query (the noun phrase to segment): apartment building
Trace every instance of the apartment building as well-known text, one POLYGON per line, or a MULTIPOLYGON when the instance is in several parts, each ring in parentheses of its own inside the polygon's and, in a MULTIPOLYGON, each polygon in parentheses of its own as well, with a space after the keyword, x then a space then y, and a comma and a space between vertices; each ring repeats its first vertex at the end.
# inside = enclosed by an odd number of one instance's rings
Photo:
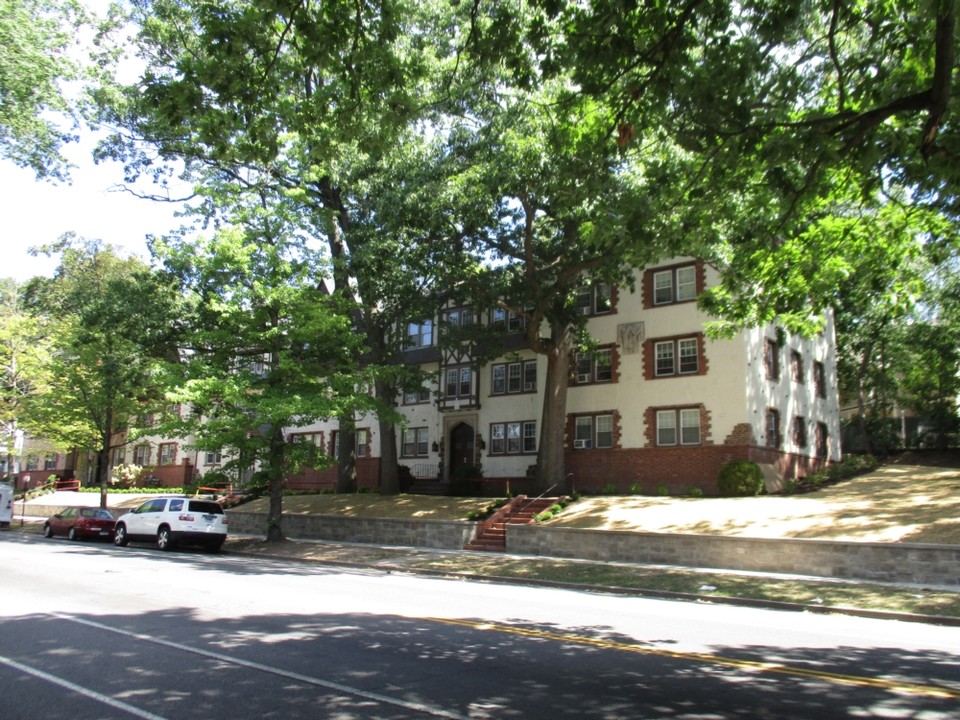
MULTIPOLYGON (((704 333, 708 319, 696 306, 697 295, 720 279, 715 268, 691 258, 681 258, 636 271, 636 292, 602 285, 584 286, 576 298, 597 348, 572 360, 566 411, 565 460, 569 486, 577 490, 685 494, 693 487, 714 495, 720 466, 733 459, 748 459, 760 463, 772 484, 803 475, 841 458, 834 330, 830 316, 822 333, 810 338, 791 337, 773 327, 746 329, 732 339, 713 340, 704 333)), ((478 474, 485 494, 532 491, 540 431, 546 359, 526 348, 522 318, 498 308, 486 311, 450 306, 442 316, 407 325, 405 362, 418 365, 432 381, 397 398, 405 422, 395 428, 401 461, 421 483, 434 479, 441 488, 460 477, 478 474), (473 357, 468 347, 441 349, 438 334, 453 325, 488 323, 503 331, 504 353, 489 362, 473 357)), ((379 427, 375 417, 357 418, 357 468, 360 487, 376 487, 379 468, 379 427)), ((339 439, 335 422, 290 430, 292 440, 316 443, 332 453, 339 439)), ((333 487, 335 470, 306 470, 288 481, 295 488, 333 487)))

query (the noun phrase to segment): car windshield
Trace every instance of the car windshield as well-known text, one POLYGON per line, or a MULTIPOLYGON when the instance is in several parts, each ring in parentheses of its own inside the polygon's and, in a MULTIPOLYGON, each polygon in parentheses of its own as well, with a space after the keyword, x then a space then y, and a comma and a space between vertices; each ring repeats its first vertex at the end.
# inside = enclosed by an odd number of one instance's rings
POLYGON ((189 510, 193 512, 198 512, 208 514, 223 514, 223 510, 219 504, 215 502, 199 500, 191 500, 189 503, 189 510))

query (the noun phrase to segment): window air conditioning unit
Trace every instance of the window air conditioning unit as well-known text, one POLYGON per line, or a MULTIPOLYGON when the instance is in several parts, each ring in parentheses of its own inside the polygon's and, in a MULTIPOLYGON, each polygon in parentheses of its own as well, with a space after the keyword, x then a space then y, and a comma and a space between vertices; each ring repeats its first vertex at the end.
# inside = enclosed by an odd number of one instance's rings
POLYGON ((584 449, 589 448, 590 444, 589 445, 590 441, 585 439, 574 439, 574 449, 584 449))
POLYGON ((586 383, 590 382, 591 376, 590 374, 577 374, 577 383, 586 383))

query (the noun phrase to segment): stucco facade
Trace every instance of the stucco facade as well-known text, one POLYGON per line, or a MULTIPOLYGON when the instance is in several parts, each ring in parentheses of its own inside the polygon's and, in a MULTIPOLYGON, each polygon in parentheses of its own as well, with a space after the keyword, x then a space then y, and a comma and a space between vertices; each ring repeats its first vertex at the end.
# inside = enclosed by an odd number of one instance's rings
MULTIPOLYGON (((576 489, 684 493, 695 487, 714 495, 719 468, 731 459, 750 459, 763 464, 771 482, 803 475, 841 456, 834 330, 830 316, 822 333, 812 338, 790 337, 772 327, 744 330, 731 339, 711 340, 704 331, 709 319, 697 309, 696 296, 719 279, 715 270, 700 261, 683 258, 636 271, 636 290, 598 287, 584 291, 581 305, 599 352, 592 357, 574 358, 568 390, 565 456, 571 486, 576 489)), ((487 494, 531 490, 542 412, 546 359, 523 347, 520 319, 452 307, 448 316, 409 326, 407 361, 420 366, 434 381, 397 399, 405 424, 396 428, 400 461, 420 479, 436 478, 443 484, 479 469, 487 494), (479 365, 467 354, 458 356, 439 350, 437 334, 446 322, 466 322, 497 323, 508 338, 509 353, 479 365)), ((358 418, 362 447, 358 447, 359 485, 376 487, 380 449, 379 425, 373 417, 358 418)), ((325 423, 294 430, 332 450, 337 425, 325 423)), ((290 478, 296 488, 333 485, 332 469, 290 478)))

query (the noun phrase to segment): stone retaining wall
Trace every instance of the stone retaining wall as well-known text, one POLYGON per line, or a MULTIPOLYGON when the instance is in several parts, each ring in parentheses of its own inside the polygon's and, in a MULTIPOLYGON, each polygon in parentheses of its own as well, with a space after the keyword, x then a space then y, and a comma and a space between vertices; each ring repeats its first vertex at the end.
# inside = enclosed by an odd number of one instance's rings
MULTIPOLYGON (((462 550, 465 544, 475 537, 477 523, 469 521, 416 520, 381 518, 366 518, 320 515, 283 515, 282 525, 285 536, 294 538, 390 545, 399 545, 439 549, 462 550)), ((234 511, 227 511, 230 533, 266 534, 266 514, 234 511)))
POLYGON ((796 574, 830 578, 956 586, 960 586, 960 546, 927 544, 844 542, 825 540, 769 539, 556 528, 528 525, 507 527, 507 549, 509 553, 600 561, 675 565, 679 566, 796 574))

